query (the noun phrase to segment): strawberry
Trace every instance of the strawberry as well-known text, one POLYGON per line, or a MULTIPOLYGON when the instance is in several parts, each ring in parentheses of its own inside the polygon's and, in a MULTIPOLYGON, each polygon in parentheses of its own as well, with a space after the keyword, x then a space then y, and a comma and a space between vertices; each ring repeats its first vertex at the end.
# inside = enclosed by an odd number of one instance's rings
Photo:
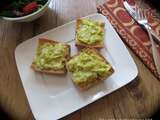
POLYGON ((30 3, 29 3, 23 7, 23 10, 24 14, 27 14, 32 13, 36 8, 37 10, 38 5, 37 2, 32 2, 30 3))

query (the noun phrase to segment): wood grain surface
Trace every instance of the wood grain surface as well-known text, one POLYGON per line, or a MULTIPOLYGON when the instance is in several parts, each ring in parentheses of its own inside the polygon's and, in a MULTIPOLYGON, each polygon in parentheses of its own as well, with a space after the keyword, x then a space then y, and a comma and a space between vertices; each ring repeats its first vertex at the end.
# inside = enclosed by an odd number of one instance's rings
MULTIPOLYGON (((47 12, 40 18, 35 21, 28 23, 13 23, 1 20, 0 21, 0 106, 12 116, 16 120, 33 120, 34 118, 31 111, 27 101, 21 81, 17 70, 14 55, 14 51, 17 45, 26 40, 36 35, 63 24, 75 19, 79 17, 85 16, 92 13, 96 13, 96 5, 101 4, 106 0, 52 0, 50 4, 47 12)), ((61 119, 64 120, 105 120, 109 118, 146 118, 150 116, 154 111, 160 107, 160 83, 145 66, 135 55, 128 47, 128 49, 135 61, 139 71, 138 77, 132 82, 126 86, 111 94, 106 96, 99 100, 61 119)))

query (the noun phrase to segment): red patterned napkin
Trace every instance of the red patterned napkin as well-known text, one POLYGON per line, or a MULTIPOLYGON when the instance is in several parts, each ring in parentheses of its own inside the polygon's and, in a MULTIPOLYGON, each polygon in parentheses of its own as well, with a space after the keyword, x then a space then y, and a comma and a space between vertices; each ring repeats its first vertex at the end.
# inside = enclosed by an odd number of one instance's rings
MULTIPOLYGON (((160 76, 158 76, 153 59, 151 49, 151 44, 148 36, 146 32, 131 18, 125 9, 123 5, 123 0, 107 0, 107 2, 102 5, 97 6, 98 12, 102 13, 103 15, 107 17, 107 18, 120 35, 121 36, 123 41, 128 45, 143 62, 153 73, 156 77, 160 79, 160 76)), ((160 36, 160 20, 157 15, 156 10, 154 9, 146 3, 144 3, 143 6, 148 18, 150 24, 153 30, 160 36)), ((135 4, 134 0, 130 0, 130 4, 134 5, 135 4)), ((156 45, 159 50, 160 52, 160 46, 156 45)))

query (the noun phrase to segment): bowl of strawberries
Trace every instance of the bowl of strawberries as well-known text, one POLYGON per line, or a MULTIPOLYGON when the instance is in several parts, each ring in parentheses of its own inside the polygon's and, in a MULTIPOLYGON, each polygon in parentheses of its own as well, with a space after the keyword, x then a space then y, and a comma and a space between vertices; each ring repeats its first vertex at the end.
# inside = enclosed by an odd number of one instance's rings
POLYGON ((0 17, 5 20, 9 21, 18 22, 29 22, 34 20, 38 18, 43 15, 46 10, 47 10, 50 0, 0 0, 0 17))

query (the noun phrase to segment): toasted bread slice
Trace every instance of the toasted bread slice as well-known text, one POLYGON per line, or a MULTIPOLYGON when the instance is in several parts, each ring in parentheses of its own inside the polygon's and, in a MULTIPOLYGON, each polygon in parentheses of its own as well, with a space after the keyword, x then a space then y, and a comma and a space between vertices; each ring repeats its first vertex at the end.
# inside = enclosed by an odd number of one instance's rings
MULTIPOLYGON (((98 42, 91 44, 87 44, 83 42, 81 42, 77 36, 77 32, 80 28, 82 24, 83 19, 77 19, 76 26, 76 46, 79 48, 94 48, 99 49, 104 47, 104 40, 103 39, 99 41, 101 41, 102 42, 98 42)), ((97 26, 99 26, 102 32, 104 33, 104 28, 105 24, 102 22, 96 22, 98 23, 97 26)))
MULTIPOLYGON (((65 47, 66 51, 65 49, 65 54, 64 59, 65 57, 65 61, 63 61, 64 67, 60 69, 43 68, 43 69, 37 66, 35 62, 33 61, 31 65, 31 68, 36 71, 49 74, 65 74, 67 71, 66 66, 66 62, 70 57, 70 46, 68 44, 64 43, 62 43, 65 47)), ((55 44, 61 43, 53 40, 51 40, 44 38, 39 38, 39 41, 37 49, 43 45, 47 43, 51 44, 52 45, 57 45, 55 44)))
MULTIPOLYGON (((74 83, 82 90, 86 90, 93 86, 99 82, 105 80, 111 75, 113 74, 114 70, 107 60, 95 49, 85 48, 87 49, 81 49, 83 50, 76 55, 70 58, 71 59, 67 62, 67 66, 66 64, 68 70, 72 77, 74 83), (108 66, 109 66, 109 69, 107 69, 107 73, 104 74, 106 75, 98 75, 97 73, 97 76, 90 79, 91 78, 89 78, 83 82, 79 84, 76 83, 74 79, 74 76, 73 75, 75 71, 70 70, 70 64, 69 62, 73 59, 74 59, 79 56, 82 52, 88 53, 89 55, 89 53, 94 54, 97 58, 97 59, 101 61, 108 66)), ((87 70, 85 68, 81 67, 81 70, 85 72, 90 72, 90 71, 85 71, 87 70)), ((83 63, 86 64, 88 63, 83 63)), ((91 72, 93 71, 91 70, 91 72)), ((76 67, 77 69, 77 66, 76 67)))

